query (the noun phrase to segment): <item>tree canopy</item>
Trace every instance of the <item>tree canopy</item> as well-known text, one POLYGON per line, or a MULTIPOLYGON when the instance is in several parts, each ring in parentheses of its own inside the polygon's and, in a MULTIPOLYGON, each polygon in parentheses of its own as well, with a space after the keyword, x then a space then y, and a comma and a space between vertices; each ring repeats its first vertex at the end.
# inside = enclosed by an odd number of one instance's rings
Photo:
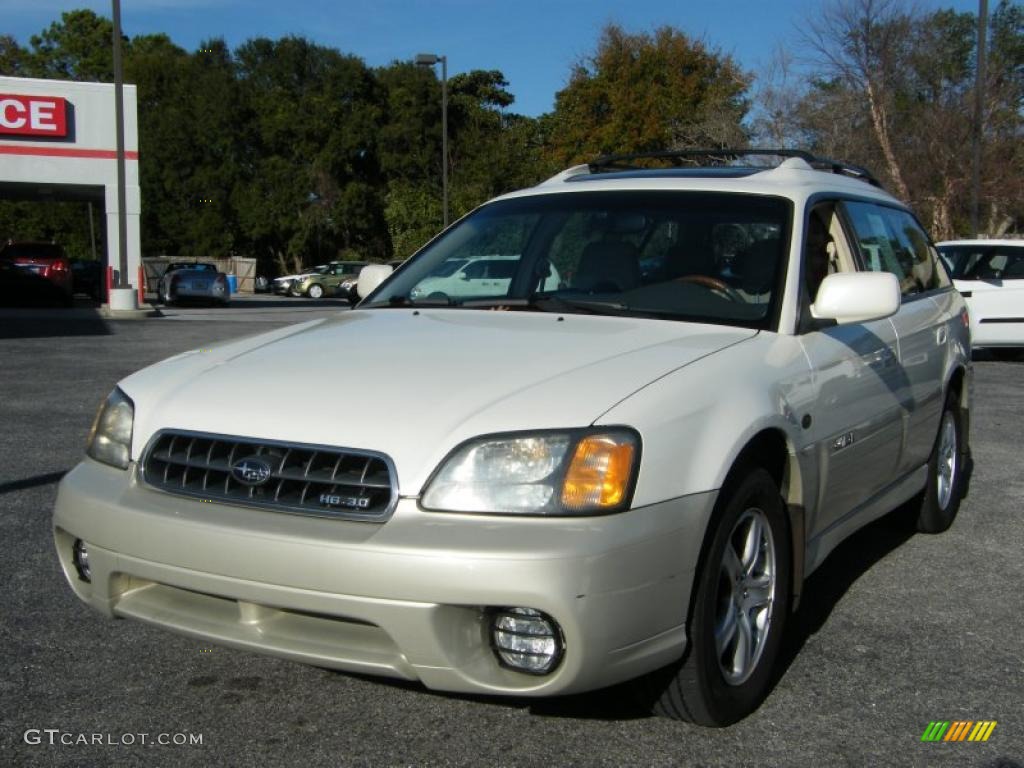
MULTIPOLYGON (((971 144, 974 121, 977 19, 973 14, 944 10, 922 12, 899 0, 832 0, 811 24, 804 44, 815 59, 809 84, 792 86, 788 97, 775 91, 776 104, 786 104, 773 124, 788 142, 876 169, 892 191, 918 209, 936 240, 970 233, 971 144)), ((982 229, 996 236, 1024 222, 1024 7, 1001 0, 990 17, 988 32, 989 53, 983 110, 983 139, 982 198, 986 210, 982 229)))
POLYGON ((575 65, 566 88, 558 93, 548 141, 548 153, 558 167, 608 154, 700 147, 743 146, 747 140, 742 122, 748 106, 745 96, 752 79, 729 58, 703 43, 672 27, 661 27, 652 34, 629 34, 615 24, 605 27, 594 54, 575 65))
MULTIPOLYGON (((449 79, 449 152, 442 158, 441 84, 436 72, 405 61, 370 69, 361 59, 299 37, 250 39, 232 51, 222 39, 205 40, 196 51, 186 51, 162 33, 123 38, 126 81, 137 84, 143 255, 254 256, 264 274, 347 256, 376 260, 406 257, 440 230, 442 163, 448 163, 451 213, 457 218, 493 196, 533 184, 571 164, 610 154, 699 147, 745 146, 751 141, 802 147, 880 170, 890 188, 913 203, 939 238, 966 232, 976 17, 946 9, 922 14, 900 0, 832 0, 808 21, 805 47, 815 60, 797 79, 791 62, 752 75, 708 43, 671 26, 634 34, 612 23, 602 30, 593 52, 575 63, 551 113, 535 118, 518 115, 508 81, 498 69, 457 73, 449 79)), ((984 205, 991 232, 1024 227, 1024 8, 1001 0, 992 13, 985 121, 984 205)), ((88 10, 68 11, 23 46, 11 36, 0 36, 0 75, 111 81, 111 21, 88 10)), ((42 204, 0 200, 0 237, 57 238, 76 256, 90 252, 89 220, 81 203, 42 204)), ((102 234, 105 216, 94 217, 102 234)))

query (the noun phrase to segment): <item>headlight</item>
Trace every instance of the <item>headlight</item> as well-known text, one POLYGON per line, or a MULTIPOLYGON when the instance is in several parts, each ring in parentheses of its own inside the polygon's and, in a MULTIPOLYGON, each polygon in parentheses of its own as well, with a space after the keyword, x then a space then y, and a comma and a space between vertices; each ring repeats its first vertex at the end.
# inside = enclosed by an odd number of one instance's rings
POLYGON ((98 461, 123 469, 128 468, 134 417, 134 404, 119 388, 115 388, 101 406, 93 423, 89 436, 86 453, 98 461))
POLYGON ((637 432, 624 428, 611 428, 487 436, 464 443, 449 455, 429 482, 421 500, 421 507, 431 511, 559 516, 603 514, 623 511, 630 502, 639 464, 640 440, 637 432))

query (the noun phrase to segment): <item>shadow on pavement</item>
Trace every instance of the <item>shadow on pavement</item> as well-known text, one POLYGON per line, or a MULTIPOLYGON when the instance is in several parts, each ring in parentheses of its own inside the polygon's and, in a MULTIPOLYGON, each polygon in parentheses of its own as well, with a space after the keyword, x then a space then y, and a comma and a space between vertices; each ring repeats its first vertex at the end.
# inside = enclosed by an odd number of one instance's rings
MULTIPOLYGON (((855 582, 881 560, 916 535, 909 503, 859 530, 838 546, 804 584, 800 608, 789 618, 769 692, 773 690, 797 657, 809 638, 823 627, 837 604, 855 582)), ((583 694, 539 699, 431 692, 419 683, 337 672, 339 679, 349 676, 410 690, 420 690, 434 695, 515 708, 527 708, 532 715, 551 718, 568 718, 607 721, 622 721, 652 717, 651 704, 628 683, 583 694)), ((1024 768, 1008 762, 999 768, 1024 768)), ((670 674, 668 667, 660 674, 670 674)))
POLYGON ((853 534, 832 551, 821 566, 805 581, 798 610, 789 617, 772 687, 783 677, 810 637, 823 627, 837 604, 856 581, 876 564, 915 535, 911 501, 853 534))
POLYGON ((76 299, 52 282, 31 272, 13 267, 8 263, 0 263, 0 339, 54 337, 96 335, 109 335, 111 331, 98 313, 96 303, 86 299, 76 299))
POLYGON ((274 298, 268 297, 247 297, 233 297, 231 306, 248 309, 278 309, 287 308, 291 309, 337 307, 349 307, 348 301, 340 298, 323 298, 319 299, 288 297, 274 298))
POLYGON ((111 335, 112 331, 93 305, 67 308, 34 308, 30 307, 10 308, 0 308, 0 339, 42 338, 57 337, 111 335))
POLYGON ((66 470, 34 476, 30 478, 8 482, 0 484, 0 494, 53 484, 63 478, 67 471, 66 470))

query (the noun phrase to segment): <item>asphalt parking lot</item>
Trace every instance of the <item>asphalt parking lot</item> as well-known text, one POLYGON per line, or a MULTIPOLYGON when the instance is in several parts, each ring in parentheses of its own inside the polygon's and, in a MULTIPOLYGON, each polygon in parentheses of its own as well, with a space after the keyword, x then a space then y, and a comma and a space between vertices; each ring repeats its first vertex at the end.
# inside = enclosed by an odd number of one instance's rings
MULTIPOLYGON (((85 608, 65 585, 52 546, 50 516, 58 478, 80 460, 94 410, 119 378, 145 365, 188 349, 344 310, 338 301, 309 302, 260 297, 236 301, 229 309, 171 308, 155 319, 107 322, 91 310, 0 310, 0 581, 5 587, 0 598, 0 765, 663 766, 969 765, 1007 768, 1024 765, 1024 536, 1021 518, 1024 492, 1020 446, 1024 425, 1024 364, 976 360, 972 438, 975 468, 968 496, 951 531, 939 536, 911 535, 896 515, 880 520, 841 545, 805 587, 802 607, 791 620, 780 677, 766 703, 750 718, 728 729, 714 731, 649 717, 620 689, 546 702, 445 696, 411 685, 348 675, 209 646, 132 622, 107 620, 85 608), (934 720, 994 720, 999 723, 986 743, 922 743, 922 732, 934 720), (153 745, 160 734, 201 738, 202 744, 153 745)), ((266 405, 301 407, 300 401, 266 405)))

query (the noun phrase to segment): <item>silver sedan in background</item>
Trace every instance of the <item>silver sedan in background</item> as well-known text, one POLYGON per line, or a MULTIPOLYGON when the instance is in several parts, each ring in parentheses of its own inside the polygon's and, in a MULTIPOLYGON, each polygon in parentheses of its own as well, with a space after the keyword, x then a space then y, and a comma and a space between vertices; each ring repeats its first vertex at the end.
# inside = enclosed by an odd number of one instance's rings
POLYGON ((161 277, 158 287, 158 295, 161 302, 168 306, 183 300, 204 301, 213 302, 225 307, 229 303, 230 293, 226 275, 218 271, 213 263, 178 263, 172 262, 161 277))

